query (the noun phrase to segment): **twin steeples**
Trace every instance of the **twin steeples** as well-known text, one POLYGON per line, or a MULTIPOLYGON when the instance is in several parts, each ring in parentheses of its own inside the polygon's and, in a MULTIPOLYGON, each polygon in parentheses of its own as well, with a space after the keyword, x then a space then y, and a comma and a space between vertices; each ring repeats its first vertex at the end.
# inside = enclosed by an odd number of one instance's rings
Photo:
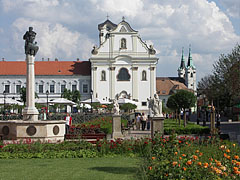
POLYGON ((184 52, 184 48, 182 48, 182 53, 180 67, 178 69, 178 75, 179 77, 184 79, 185 81, 185 85, 190 89, 194 89, 192 90, 196 91, 196 67, 194 66, 192 57, 191 52, 191 45, 189 45, 189 53, 188 57, 187 66, 185 65, 184 52))

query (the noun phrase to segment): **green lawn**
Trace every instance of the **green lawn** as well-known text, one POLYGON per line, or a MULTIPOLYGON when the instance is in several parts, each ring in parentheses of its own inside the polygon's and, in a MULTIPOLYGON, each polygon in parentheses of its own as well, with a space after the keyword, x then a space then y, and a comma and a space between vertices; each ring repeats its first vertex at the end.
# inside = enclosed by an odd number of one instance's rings
POLYGON ((78 179, 85 180, 132 180, 137 179, 137 175, 139 170, 139 166, 140 160, 136 158, 123 157, 119 156, 119 157, 90 158, 70 159, 0 159, 0 180, 16 180, 20 179, 27 180, 35 180, 40 179, 47 180, 51 179, 64 180, 78 179))

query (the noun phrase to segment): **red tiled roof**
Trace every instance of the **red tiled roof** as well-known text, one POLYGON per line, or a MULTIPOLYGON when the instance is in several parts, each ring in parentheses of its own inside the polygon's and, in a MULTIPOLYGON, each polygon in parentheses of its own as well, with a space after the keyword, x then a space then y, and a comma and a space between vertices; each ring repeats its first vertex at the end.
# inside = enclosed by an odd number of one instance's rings
MULTIPOLYGON (((91 74, 91 66, 89 61, 35 61, 35 75, 77 75, 90 76, 91 74)), ((24 61, 0 61, 0 75, 26 75, 26 62, 24 61)))
POLYGON ((178 81, 172 80, 170 78, 166 77, 157 77, 156 80, 156 89, 158 94, 161 95, 170 95, 172 91, 182 89, 188 90, 188 89, 185 84, 182 83, 178 81))

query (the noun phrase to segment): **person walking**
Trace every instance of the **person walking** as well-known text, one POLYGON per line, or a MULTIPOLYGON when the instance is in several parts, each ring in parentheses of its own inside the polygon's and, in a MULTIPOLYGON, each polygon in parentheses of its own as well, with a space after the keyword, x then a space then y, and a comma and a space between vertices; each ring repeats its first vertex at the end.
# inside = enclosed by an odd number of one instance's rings
POLYGON ((148 115, 147 122, 147 130, 150 130, 150 126, 151 122, 150 115, 148 115))
POLYGON ((141 116, 138 114, 136 118, 136 129, 139 130, 140 130, 141 116))
POLYGON ((69 133, 69 129, 72 123, 72 118, 68 112, 65 118, 66 123, 65 124, 65 130, 66 128, 65 134, 68 134, 69 133))
POLYGON ((142 129, 144 132, 146 125, 147 118, 146 114, 142 113, 141 121, 142 125, 142 129))

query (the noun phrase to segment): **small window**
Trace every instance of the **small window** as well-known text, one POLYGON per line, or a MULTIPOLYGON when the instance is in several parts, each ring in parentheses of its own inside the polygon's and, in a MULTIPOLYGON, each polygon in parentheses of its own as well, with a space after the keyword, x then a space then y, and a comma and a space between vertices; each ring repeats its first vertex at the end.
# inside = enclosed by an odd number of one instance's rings
POLYGON ((21 85, 16 85, 16 93, 20 93, 21 85))
POLYGON ((72 92, 73 92, 77 90, 77 85, 72 85, 72 92))
POLYGON ((147 102, 142 102, 142 106, 147 106, 147 102))
POLYGON ((101 81, 106 81, 106 72, 103 70, 101 73, 101 81))
POLYGON ((66 85, 61 85, 61 93, 63 93, 66 88, 66 85))
POLYGON ((144 69, 142 72, 142 81, 146 81, 147 80, 146 75, 146 71, 144 69))
POLYGON ((88 85, 87 84, 83 84, 83 93, 88 93, 88 85))
POLYGON ((167 100, 163 99, 163 103, 167 102, 165 101, 167 100))
POLYGON ((129 74, 127 69, 125 68, 121 68, 118 75, 117 76, 118 81, 130 81, 130 74, 129 74))
POLYGON ((191 73, 190 77, 193 77, 193 73, 191 73))
POLYGON ((39 85, 39 93, 43 93, 43 85, 39 85))
POLYGON ((164 90, 163 89, 162 94, 166 94, 166 91, 164 90))
POLYGON ((126 40, 127 39, 123 38, 121 40, 121 49, 126 49, 127 48, 126 45, 126 40))
POLYGON ((10 85, 5 85, 5 90, 4 88, 5 93, 10 93, 10 85))
POLYGON ((55 91, 55 85, 50 85, 50 93, 54 93, 55 91))

